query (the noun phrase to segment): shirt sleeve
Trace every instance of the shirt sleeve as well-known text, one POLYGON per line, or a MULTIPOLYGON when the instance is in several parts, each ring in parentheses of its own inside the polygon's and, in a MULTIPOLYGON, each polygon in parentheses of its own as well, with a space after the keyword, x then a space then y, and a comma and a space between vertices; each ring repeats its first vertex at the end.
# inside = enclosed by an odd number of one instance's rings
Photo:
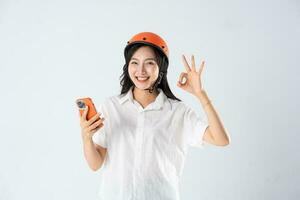
POLYGON ((184 114, 183 120, 185 135, 187 143, 187 145, 193 147, 202 148, 204 147, 206 142, 203 140, 203 136, 207 127, 208 127, 208 123, 197 114, 193 108, 189 107, 188 106, 184 114))
POLYGON ((104 106, 103 104, 99 104, 101 105, 97 108, 97 112, 100 113, 100 117, 102 118, 104 117, 105 119, 103 123, 105 125, 101 127, 101 128, 97 130, 92 137, 93 142, 105 148, 107 148, 107 128, 106 124, 107 120, 107 115, 105 111, 104 106))

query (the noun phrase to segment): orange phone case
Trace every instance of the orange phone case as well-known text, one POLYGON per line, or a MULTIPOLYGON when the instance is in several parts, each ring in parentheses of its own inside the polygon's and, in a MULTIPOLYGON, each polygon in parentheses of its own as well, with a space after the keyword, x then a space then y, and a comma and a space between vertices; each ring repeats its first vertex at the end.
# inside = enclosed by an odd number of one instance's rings
POLYGON ((87 118, 86 119, 88 120, 92 118, 93 116, 97 114, 97 111, 95 106, 91 98, 87 97, 85 98, 81 98, 76 100, 77 107, 79 108, 80 115, 81 117, 86 107, 86 105, 87 105, 89 109, 87 114, 87 118))

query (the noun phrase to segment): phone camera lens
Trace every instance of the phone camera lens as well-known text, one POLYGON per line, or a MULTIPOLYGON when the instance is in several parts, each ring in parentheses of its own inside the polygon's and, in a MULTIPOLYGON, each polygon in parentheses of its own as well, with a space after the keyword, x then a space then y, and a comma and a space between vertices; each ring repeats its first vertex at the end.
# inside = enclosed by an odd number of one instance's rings
POLYGON ((85 108, 85 103, 82 101, 77 101, 77 103, 78 107, 82 109, 83 108, 85 108))

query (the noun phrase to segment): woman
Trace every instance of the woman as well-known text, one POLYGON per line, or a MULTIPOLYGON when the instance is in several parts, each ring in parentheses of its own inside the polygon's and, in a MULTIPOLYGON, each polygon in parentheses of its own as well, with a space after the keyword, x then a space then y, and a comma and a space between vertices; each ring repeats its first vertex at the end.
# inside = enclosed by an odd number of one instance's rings
POLYGON ((201 73, 205 64, 202 62, 200 70, 196 69, 194 56, 190 67, 184 56, 182 57, 186 71, 181 73, 177 86, 195 96, 200 102, 208 117, 208 123, 199 118, 195 111, 173 95, 169 87, 167 79, 167 72, 169 61, 169 52, 166 42, 157 34, 150 32, 142 32, 135 35, 128 41, 124 51, 125 61, 121 82, 121 94, 108 97, 98 108, 99 113, 87 122, 86 117, 87 109, 81 117, 81 123, 85 157, 90 167, 95 171, 101 168, 101 184, 99 190, 99 199, 110 200, 120 199, 155 200, 161 199, 176 200, 180 199, 179 190, 179 182, 187 152, 189 146, 202 147, 205 142, 215 145, 224 146, 229 144, 229 137, 226 133, 218 116, 201 84, 201 73), (103 118, 95 120, 103 113, 103 118), (183 78, 187 79, 184 83, 183 78))

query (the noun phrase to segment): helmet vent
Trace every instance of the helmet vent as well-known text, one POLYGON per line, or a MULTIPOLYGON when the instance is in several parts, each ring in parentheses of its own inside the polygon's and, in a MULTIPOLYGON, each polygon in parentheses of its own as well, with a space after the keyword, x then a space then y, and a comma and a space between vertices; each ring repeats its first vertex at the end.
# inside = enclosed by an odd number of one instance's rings
POLYGON ((143 40, 146 40, 146 37, 143 37, 143 40))
POLYGON ((163 45, 162 48, 165 48, 163 45))

